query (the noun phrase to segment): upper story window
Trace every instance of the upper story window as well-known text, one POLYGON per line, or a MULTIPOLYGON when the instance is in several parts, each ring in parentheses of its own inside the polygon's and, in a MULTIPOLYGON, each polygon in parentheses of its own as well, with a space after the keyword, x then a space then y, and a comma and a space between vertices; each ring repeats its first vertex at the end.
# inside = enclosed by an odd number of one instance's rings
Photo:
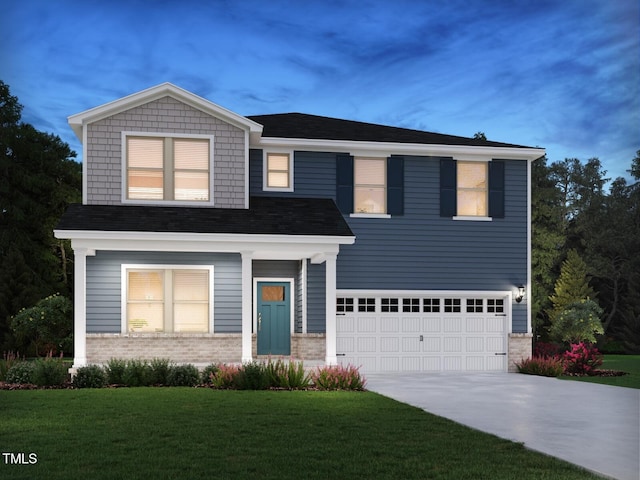
POLYGON ((385 218, 404 214, 404 157, 393 155, 387 158, 355 157, 348 154, 336 154, 336 203, 341 212, 346 215, 380 218, 385 218))
POLYGON ((505 161, 501 160, 481 161, 460 161, 453 159, 440 159, 440 216, 463 220, 489 220, 505 217, 505 161))
POLYGON ((293 152, 265 152, 264 161, 263 189, 266 191, 293 191, 293 152))
POLYGON ((125 152, 126 170, 126 200, 142 200, 196 202, 208 202, 211 197, 210 187, 212 138, 200 138, 138 135, 127 135, 126 140, 125 152))
POLYGON ((362 158, 355 158, 354 163, 354 213, 382 214, 386 213, 386 159, 362 158))
POLYGON ((487 162, 467 162, 459 161, 457 165, 457 216, 479 216, 486 217, 488 212, 488 187, 487 162))

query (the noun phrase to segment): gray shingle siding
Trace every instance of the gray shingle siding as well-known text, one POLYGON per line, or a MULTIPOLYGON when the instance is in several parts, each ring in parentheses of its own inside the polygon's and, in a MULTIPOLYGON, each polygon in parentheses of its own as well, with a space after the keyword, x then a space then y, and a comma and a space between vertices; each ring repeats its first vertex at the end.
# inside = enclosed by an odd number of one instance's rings
POLYGON ((214 333, 241 333, 241 259, 239 254, 204 253, 120 252, 98 251, 94 257, 87 257, 87 333, 121 333, 121 264, 132 264, 203 265, 214 265, 214 333))
POLYGON ((87 157, 84 162, 87 176, 87 204, 117 205, 122 201, 122 147, 121 131, 127 131, 175 134, 214 135, 214 201, 216 207, 233 208, 245 208, 245 135, 244 131, 169 97, 165 97, 87 125, 87 157))
MULTIPOLYGON (((511 291, 515 285, 527 282, 527 161, 507 160, 505 168, 505 217, 488 222, 456 220, 440 217, 439 202, 439 179, 440 157, 406 157, 405 162, 404 215, 381 219, 345 217, 356 237, 356 244, 341 246, 337 267, 337 289, 421 290, 489 290, 511 291)), ((312 192, 317 196, 324 196, 335 199, 335 154, 295 152, 295 191, 288 195, 303 196, 312 192)), ((315 265, 311 265, 309 271, 308 316, 309 330, 322 327, 318 314, 320 308, 324 311, 324 295, 312 290, 315 281, 324 281, 315 265)), ((251 158, 251 194, 261 194, 262 184, 262 155, 255 152, 251 158)), ((513 332, 526 332, 526 306, 515 305, 513 311, 513 332)))

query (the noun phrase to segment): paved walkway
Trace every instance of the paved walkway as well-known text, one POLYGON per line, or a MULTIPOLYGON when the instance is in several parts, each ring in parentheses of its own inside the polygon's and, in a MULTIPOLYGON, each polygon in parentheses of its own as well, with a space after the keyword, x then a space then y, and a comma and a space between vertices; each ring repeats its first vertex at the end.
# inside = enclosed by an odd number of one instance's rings
POLYGON ((522 442, 527 447, 562 459, 602 475, 622 480, 640 480, 640 390, 519 374, 499 374, 367 374, 367 389, 457 422, 513 441, 522 442))

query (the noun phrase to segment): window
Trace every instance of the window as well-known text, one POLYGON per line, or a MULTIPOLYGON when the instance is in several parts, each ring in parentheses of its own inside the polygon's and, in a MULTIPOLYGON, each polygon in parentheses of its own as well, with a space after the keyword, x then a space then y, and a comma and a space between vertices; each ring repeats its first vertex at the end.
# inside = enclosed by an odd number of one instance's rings
POLYGON ((457 216, 482 216, 486 217, 488 214, 488 189, 487 166, 487 162, 465 162, 459 161, 457 164, 457 216))
POLYGON ((125 310, 123 317, 125 332, 189 332, 206 333, 210 331, 212 316, 212 267, 193 268, 189 267, 163 268, 156 268, 129 266, 123 266, 125 286, 124 298, 125 310))
POLYGON ((504 313, 504 300, 502 299, 487 299, 487 312, 490 313, 504 313))
POLYGON ((397 298, 382 298, 381 301, 381 312, 398 312, 399 310, 399 299, 397 298))
POLYGON ((354 162, 354 203, 355 213, 386 213, 386 159, 356 158, 354 162))
POLYGON ((376 305, 375 298, 359 298, 358 301, 358 312, 375 312, 376 310, 376 305))
POLYGON ((423 301, 423 312, 428 313, 436 313, 440 312, 440 299, 438 298, 424 298, 423 301))
POLYGON ((206 202, 210 200, 210 151, 212 142, 210 138, 180 138, 157 136, 132 136, 126 136, 126 200, 137 200, 206 202))
POLYGON ((483 311, 483 299, 467 299, 466 302, 466 309, 467 313, 482 313, 483 311))
POLYGON ((404 299, 403 300, 403 312, 419 312, 420 310, 420 299, 418 298, 406 298, 404 299))
POLYGON ((456 313, 461 312, 461 300, 459 299, 449 299, 445 298, 444 301, 444 312, 449 313, 456 313))
POLYGON ((282 153, 280 152, 266 152, 264 160, 264 176, 263 189, 266 191, 293 191, 293 164, 292 160, 293 156, 291 152, 282 153))
POLYGON ((338 313, 353 312, 354 310, 354 299, 352 298, 337 298, 337 303, 336 310, 338 313))

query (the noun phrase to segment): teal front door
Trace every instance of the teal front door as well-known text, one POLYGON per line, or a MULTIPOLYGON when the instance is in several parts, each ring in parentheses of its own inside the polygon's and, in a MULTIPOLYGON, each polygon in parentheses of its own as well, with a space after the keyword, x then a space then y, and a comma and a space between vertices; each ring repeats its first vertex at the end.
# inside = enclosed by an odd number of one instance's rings
POLYGON ((284 282, 257 282, 257 355, 290 355, 290 336, 291 314, 290 283, 284 282))

